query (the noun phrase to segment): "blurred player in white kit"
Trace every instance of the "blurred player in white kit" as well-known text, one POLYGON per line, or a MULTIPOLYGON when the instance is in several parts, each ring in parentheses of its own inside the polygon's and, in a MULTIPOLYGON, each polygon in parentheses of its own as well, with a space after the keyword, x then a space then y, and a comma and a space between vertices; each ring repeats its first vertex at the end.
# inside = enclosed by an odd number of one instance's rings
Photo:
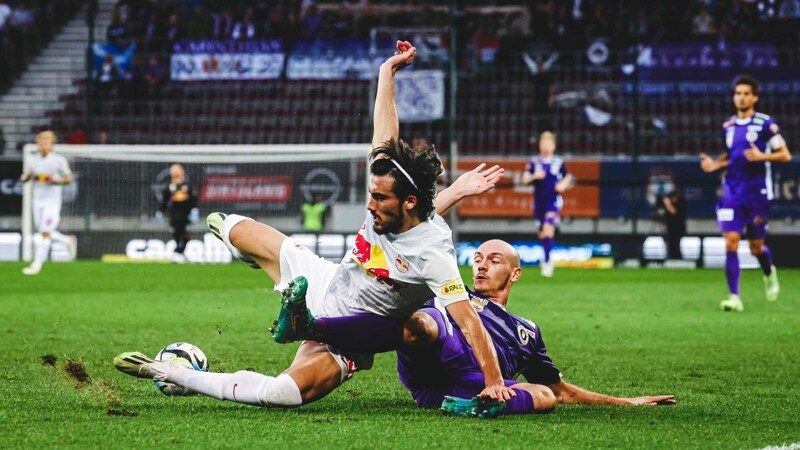
POLYGON ((67 236, 55 230, 59 224, 62 201, 62 186, 72 183, 72 174, 67 161, 63 156, 53 153, 53 148, 57 140, 54 132, 48 130, 38 133, 34 140, 38 147, 38 153, 32 157, 28 168, 19 178, 24 182, 33 181, 32 213, 34 223, 40 238, 35 246, 34 259, 30 266, 23 269, 24 275, 35 275, 39 273, 43 264, 48 258, 52 241, 60 242, 66 245, 72 259, 76 256, 76 240, 74 236, 67 236))

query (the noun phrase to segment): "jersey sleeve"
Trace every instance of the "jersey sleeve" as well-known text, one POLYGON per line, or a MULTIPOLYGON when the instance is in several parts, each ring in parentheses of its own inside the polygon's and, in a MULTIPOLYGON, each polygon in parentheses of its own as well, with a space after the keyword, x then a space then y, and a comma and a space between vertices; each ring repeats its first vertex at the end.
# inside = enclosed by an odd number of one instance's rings
POLYGON ((780 128, 773 118, 769 118, 765 123, 764 129, 762 130, 764 142, 765 140, 769 149, 776 150, 786 145, 786 143, 780 133, 780 128))
POLYGON ((546 385, 558 383, 561 378, 561 373, 548 354, 539 328, 535 326, 536 341, 534 354, 528 362, 526 369, 522 371, 522 374, 529 383, 542 384, 546 385))
MULTIPOLYGON (((468 300, 468 295, 465 286, 458 269, 454 248, 448 242, 441 245, 432 245, 425 249, 420 256, 422 277, 429 288, 444 306, 460 301, 468 300)), ((437 214, 433 219, 435 223, 445 221, 437 214)))
POLYGON ((71 176, 72 172, 69 166, 68 160, 66 158, 62 157, 60 161, 59 168, 60 176, 64 177, 71 176))

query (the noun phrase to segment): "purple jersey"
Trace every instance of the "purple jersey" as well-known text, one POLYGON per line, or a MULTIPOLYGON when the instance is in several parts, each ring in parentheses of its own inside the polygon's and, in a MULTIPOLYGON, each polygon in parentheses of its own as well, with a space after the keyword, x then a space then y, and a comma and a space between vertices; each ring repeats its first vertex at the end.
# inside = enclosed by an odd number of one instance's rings
POLYGON ((543 217, 547 211, 560 211, 563 204, 562 197, 555 189, 556 184, 568 175, 565 163, 560 157, 554 156, 548 159, 541 158, 540 156, 534 156, 528 163, 526 171, 530 173, 534 173, 538 170, 544 171, 546 177, 533 181, 534 191, 533 207, 536 215, 543 217))
POLYGON ((770 162, 751 162, 746 159, 745 152, 754 144, 761 152, 770 153, 777 142, 781 140, 779 136, 779 127, 770 116, 757 112, 744 120, 732 115, 722 126, 722 133, 726 144, 729 164, 723 182, 723 199, 732 204, 746 204, 754 201, 771 200, 773 196, 770 162))
MULTIPOLYGON (((468 374, 480 374, 481 370, 464 336, 452 318, 430 302, 429 306, 421 310, 430 314, 439 324, 439 337, 432 347, 421 350, 398 350, 398 370, 401 381, 419 403, 430 392, 437 393, 437 398, 427 403, 434 405, 440 395, 452 395, 452 385, 468 374)), ((510 313, 498 305, 469 291, 471 301, 487 331, 493 340, 503 378, 511 381, 521 374, 528 382, 540 384, 552 384, 560 381, 560 372, 548 355, 539 328, 533 322, 510 313)), ((479 386, 473 396, 483 388, 479 386)))

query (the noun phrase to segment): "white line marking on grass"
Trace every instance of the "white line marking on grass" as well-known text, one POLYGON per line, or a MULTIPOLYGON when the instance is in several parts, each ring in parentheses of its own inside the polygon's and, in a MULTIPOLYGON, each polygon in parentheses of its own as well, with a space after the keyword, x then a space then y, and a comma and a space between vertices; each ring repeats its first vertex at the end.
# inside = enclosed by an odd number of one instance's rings
POLYGON ((793 443, 791 444, 785 444, 774 446, 768 446, 757 450, 800 450, 800 443, 793 443))

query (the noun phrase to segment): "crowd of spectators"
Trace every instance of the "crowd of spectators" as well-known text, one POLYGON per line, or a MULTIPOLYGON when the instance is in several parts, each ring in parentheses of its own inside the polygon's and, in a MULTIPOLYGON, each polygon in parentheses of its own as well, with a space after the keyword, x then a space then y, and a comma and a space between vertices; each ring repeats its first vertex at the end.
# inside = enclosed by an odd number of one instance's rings
MULTIPOLYGON (((367 39, 372 28, 378 26, 402 27, 407 26, 421 27, 442 26, 450 23, 447 3, 393 0, 330 1, 291 0, 118 0, 114 10, 114 19, 107 31, 107 40, 123 45, 135 41, 149 52, 168 51, 176 40, 187 39, 248 40, 266 38, 280 39, 288 51, 300 39, 329 38, 348 38, 367 39)), ((463 13, 458 15, 462 32, 470 39, 476 35, 498 38, 511 35, 519 35, 568 48, 579 46, 587 40, 600 37, 608 39, 611 46, 625 46, 637 41, 672 41, 721 33, 743 39, 755 38, 764 19, 800 17, 800 0, 533 0, 529 1, 458 1, 463 13)))

